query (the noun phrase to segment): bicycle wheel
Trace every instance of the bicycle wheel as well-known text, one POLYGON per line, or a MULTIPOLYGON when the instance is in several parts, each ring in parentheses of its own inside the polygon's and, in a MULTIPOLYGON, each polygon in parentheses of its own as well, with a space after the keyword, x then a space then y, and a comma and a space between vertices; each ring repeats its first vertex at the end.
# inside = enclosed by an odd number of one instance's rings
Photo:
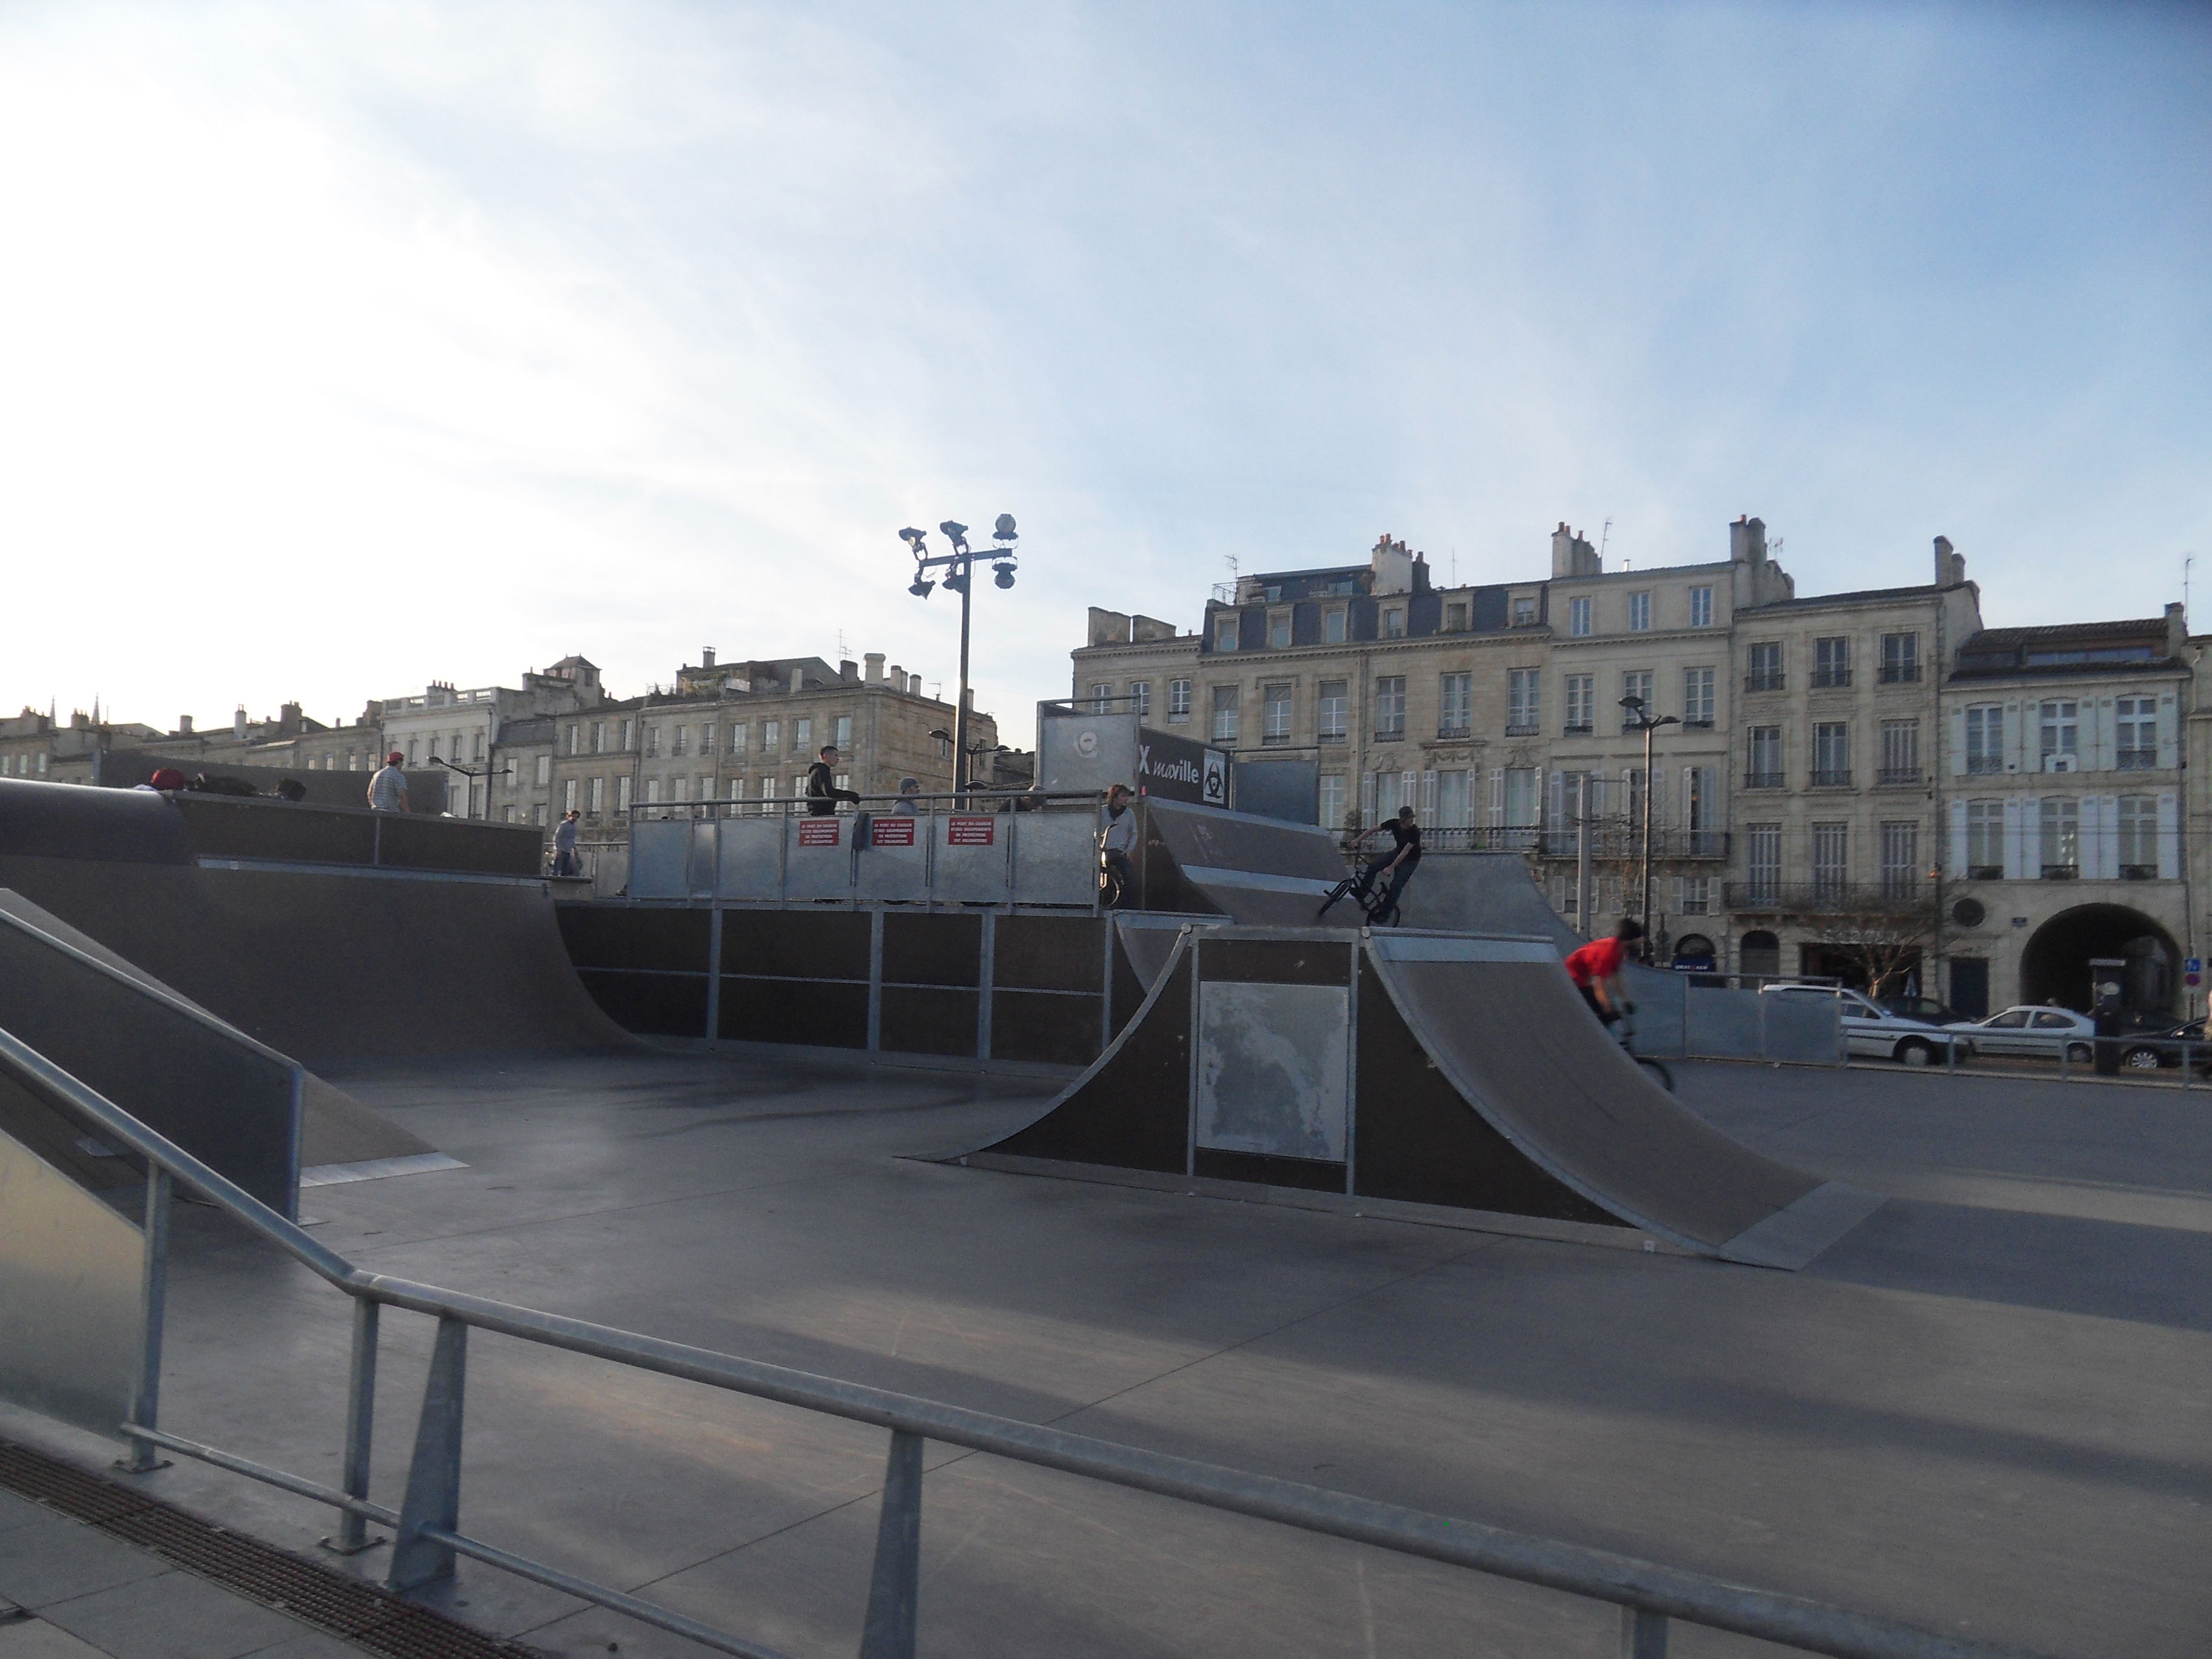
POLYGON ((1355 884, 1352 879, 1347 878, 1339 882, 1331 890, 1316 912, 1316 921, 1325 916, 1333 907, 1349 894, 1355 884))
POLYGON ((1670 1071, 1663 1063, 1656 1059, 1637 1054, 1636 1062, 1644 1070, 1650 1079, 1671 1094, 1674 1090, 1674 1083, 1670 1071))

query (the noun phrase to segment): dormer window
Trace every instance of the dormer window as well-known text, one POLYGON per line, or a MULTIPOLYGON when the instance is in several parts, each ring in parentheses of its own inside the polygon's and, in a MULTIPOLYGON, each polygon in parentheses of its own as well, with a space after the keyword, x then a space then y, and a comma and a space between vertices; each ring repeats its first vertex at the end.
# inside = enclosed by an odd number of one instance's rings
POLYGON ((1238 622, 1233 615, 1217 619, 1214 647, 1217 652, 1234 652, 1237 647, 1238 622))
POLYGON ((1404 638, 1406 634, 1405 611, 1399 607, 1390 607, 1382 612, 1382 636, 1387 639, 1404 638))
POLYGON ((1323 617, 1323 641, 1328 644, 1342 644, 1346 641, 1346 611, 1341 607, 1332 607, 1325 611, 1323 617))
POLYGON ((1532 595, 1520 595, 1512 599, 1512 624, 1516 627, 1534 626, 1538 619, 1537 599, 1532 595))

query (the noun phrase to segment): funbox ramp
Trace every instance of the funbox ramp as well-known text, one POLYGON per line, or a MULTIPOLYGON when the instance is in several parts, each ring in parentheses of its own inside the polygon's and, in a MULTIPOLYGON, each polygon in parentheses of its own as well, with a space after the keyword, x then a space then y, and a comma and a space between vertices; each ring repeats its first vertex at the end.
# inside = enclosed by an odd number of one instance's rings
POLYGON ((1721 1133, 1649 1080, 1589 1015, 1545 938, 1188 926, 1141 1006, 1105 1054, 1028 1126, 959 1161, 984 1167, 1109 1166, 1145 1176, 1255 1182, 1360 1200, 1442 1206, 1486 1213, 1504 1230, 1598 1237, 1592 1230, 1632 1228, 1702 1255, 1768 1267, 1802 1267, 1881 1206, 1881 1198, 1772 1161, 1721 1133))
MULTIPOLYGON (((1312 927, 1322 902, 1347 870, 1333 836, 1314 825, 1146 798, 1145 801, 1139 872, 1145 909, 1156 911, 1216 913, 1240 925, 1312 927)), ((1330 917, 1330 925, 1350 930, 1364 920, 1348 900, 1330 917)))

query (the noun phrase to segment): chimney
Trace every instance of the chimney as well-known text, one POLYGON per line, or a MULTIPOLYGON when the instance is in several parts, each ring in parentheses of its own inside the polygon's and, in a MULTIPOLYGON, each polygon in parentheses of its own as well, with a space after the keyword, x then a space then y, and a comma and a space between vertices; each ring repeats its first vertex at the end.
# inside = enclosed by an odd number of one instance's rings
POLYGON ((1766 549, 1763 520, 1740 514, 1739 519, 1729 526, 1729 556, 1732 562, 1756 566, 1765 562, 1766 549))
POLYGON ((303 730, 304 718, 301 705, 295 702, 281 704, 280 714, 280 731, 283 735, 296 736, 303 730))
POLYGON ((2172 601, 2164 607, 2166 655, 2170 658, 2185 660, 2189 641, 2186 617, 2183 604, 2172 601))
POLYGON ((1376 595, 1403 593, 1412 589, 1412 557, 1405 542, 1392 539, 1387 532, 1379 539, 1370 556, 1372 575, 1371 592, 1376 595))
POLYGON ((1933 538, 1934 582, 1937 586, 1948 586, 1953 580, 1952 572, 1954 555, 1953 545, 1946 537, 1939 535, 1933 538))
POLYGON ((179 716, 178 731, 180 735, 191 735, 193 732, 193 717, 187 714, 179 716))
POLYGON ((233 733, 234 739, 243 740, 246 735, 248 720, 246 712, 242 705, 235 709, 233 723, 233 733))
POLYGON ((1131 643, 1132 621, 1128 615, 1093 606, 1088 610, 1088 644, 1095 647, 1131 643))
POLYGON ((908 677, 908 688, 909 694, 916 697, 922 696, 922 678, 918 672, 908 677))
POLYGON ((866 684, 881 684, 884 679, 885 653, 864 653, 864 677, 866 684))
POLYGON ((838 667, 841 680, 848 684, 857 682, 859 676, 859 665, 850 659, 841 659, 838 667))
POLYGON ((716 665, 716 648, 711 646, 702 647, 701 665, 703 669, 713 669, 716 665))
POLYGON ((908 678, 902 668, 897 665, 891 665, 889 671, 891 687, 894 692, 903 693, 908 690, 908 678))

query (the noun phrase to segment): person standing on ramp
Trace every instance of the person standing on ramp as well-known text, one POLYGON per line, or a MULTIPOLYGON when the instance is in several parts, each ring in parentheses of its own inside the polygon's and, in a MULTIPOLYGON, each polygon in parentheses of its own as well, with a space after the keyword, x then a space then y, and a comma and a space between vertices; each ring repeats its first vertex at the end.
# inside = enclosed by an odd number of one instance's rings
POLYGON ((565 814, 556 829, 553 839, 554 860, 553 872, 556 876, 574 877, 580 875, 580 864, 578 846, 580 815, 579 810, 572 808, 565 814))
POLYGON ((373 811, 405 812, 410 811, 407 779, 402 767, 403 755, 395 749, 388 753, 385 766, 373 775, 367 790, 367 802, 373 811))
POLYGON ((855 791, 836 787, 834 772, 840 753, 835 745, 823 745, 817 759, 810 767, 805 782, 809 816, 825 816, 834 814, 839 803, 858 804, 861 798, 855 791))
POLYGON ((1613 937, 1591 940, 1565 958, 1566 972, 1593 1012, 1607 1027, 1624 1014, 1634 1012, 1625 994, 1620 978, 1630 944, 1644 937, 1644 927, 1633 917, 1623 917, 1613 937))

